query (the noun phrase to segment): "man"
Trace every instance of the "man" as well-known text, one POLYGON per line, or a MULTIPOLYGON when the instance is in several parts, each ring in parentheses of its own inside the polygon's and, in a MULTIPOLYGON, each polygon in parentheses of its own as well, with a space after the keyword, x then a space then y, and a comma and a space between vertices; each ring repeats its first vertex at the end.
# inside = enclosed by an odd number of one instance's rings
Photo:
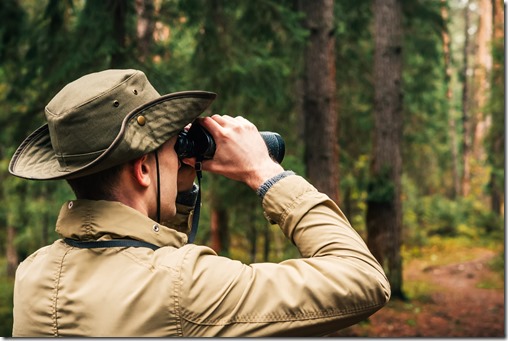
POLYGON ((15 275, 13 336, 286 336, 325 335, 364 319, 382 307, 389 299, 390 289, 383 270, 334 202, 303 179, 271 159, 266 146, 255 126, 242 117, 215 116, 199 118, 215 98, 215 94, 202 91, 189 91, 160 96, 140 70, 108 70, 84 76, 63 88, 48 104, 45 111, 47 123, 29 136, 17 150, 8 169, 16 176, 36 180, 67 179, 78 198, 63 204, 55 228, 62 238, 35 252, 20 265, 15 275), (192 211, 196 198, 194 159, 179 160, 174 147, 179 133, 191 122, 199 122, 214 138, 217 148, 213 159, 202 162, 202 169, 245 183, 261 196, 266 218, 280 226, 283 232, 299 249, 302 258, 276 263, 246 264, 217 255, 208 247, 187 243, 192 211))

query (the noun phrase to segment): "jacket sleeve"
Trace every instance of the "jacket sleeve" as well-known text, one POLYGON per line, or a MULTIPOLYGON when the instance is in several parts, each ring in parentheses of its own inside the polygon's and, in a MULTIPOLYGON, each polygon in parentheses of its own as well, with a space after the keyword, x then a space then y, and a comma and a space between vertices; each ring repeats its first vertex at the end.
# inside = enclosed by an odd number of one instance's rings
POLYGON ((384 306, 390 297, 390 287, 384 272, 359 235, 353 229, 337 205, 324 194, 320 193, 302 177, 293 175, 280 180, 268 191, 263 200, 263 207, 268 218, 279 224, 283 232, 299 249, 303 258, 286 260, 280 263, 260 263, 248 265, 223 257, 218 257, 209 248, 187 245, 188 250, 181 265, 180 312, 183 336, 315 336, 326 335, 361 321, 384 306))

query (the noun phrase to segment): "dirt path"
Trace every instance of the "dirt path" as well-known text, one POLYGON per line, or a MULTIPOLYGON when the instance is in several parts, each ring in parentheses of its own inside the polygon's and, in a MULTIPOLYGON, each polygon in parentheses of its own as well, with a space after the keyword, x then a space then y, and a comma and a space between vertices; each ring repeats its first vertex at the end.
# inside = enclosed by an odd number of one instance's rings
POLYGON ((411 261, 405 268, 404 281, 414 281, 425 284, 427 288, 426 292, 410 302, 391 301, 385 308, 375 314, 367 321, 338 332, 335 336, 412 337, 505 337, 504 318, 505 309, 504 300, 504 289, 478 288, 479 284, 486 283, 497 275, 489 268, 488 263, 495 255, 493 251, 483 250, 474 260, 441 266, 425 266, 418 260, 411 261))

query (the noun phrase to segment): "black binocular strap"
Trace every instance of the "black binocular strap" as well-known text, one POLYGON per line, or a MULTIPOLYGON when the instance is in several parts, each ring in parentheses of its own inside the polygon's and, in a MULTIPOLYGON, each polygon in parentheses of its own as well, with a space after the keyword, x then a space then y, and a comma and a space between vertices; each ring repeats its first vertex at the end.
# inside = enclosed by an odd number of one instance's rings
POLYGON ((193 243, 197 233, 199 221, 201 204, 201 189, 202 167, 202 158, 197 158, 195 166, 196 173, 198 181, 198 192, 192 219, 192 225, 191 230, 188 237, 188 243, 193 243))
POLYGON ((157 149, 154 151, 155 157, 156 166, 157 176, 157 192, 156 203, 157 207, 156 216, 156 220, 160 225, 160 213, 161 209, 160 204, 160 195, 161 197, 160 190, 160 180, 159 163, 157 149))
POLYGON ((71 246, 81 248, 100 248, 123 247, 146 247, 151 249, 155 251, 160 247, 147 242, 130 239, 117 239, 98 241, 81 241, 68 238, 63 238, 64 242, 71 246))

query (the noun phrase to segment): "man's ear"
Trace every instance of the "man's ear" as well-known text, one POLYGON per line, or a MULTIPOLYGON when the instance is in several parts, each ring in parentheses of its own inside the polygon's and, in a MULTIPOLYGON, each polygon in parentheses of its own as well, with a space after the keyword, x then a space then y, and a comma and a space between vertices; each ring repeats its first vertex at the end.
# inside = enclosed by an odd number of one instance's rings
POLYGON ((151 183, 150 173, 154 171, 154 167, 151 166, 149 162, 150 160, 149 154, 146 154, 132 161, 132 174, 134 178, 140 186, 145 187, 149 187, 151 183))

